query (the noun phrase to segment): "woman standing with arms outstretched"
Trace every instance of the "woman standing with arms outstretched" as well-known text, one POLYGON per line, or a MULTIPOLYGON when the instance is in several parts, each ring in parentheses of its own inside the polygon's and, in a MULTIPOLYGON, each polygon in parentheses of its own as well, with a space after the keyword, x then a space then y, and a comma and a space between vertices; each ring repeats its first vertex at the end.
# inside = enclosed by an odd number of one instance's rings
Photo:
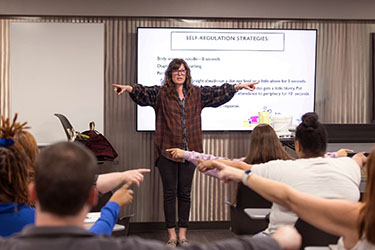
POLYGON ((188 225, 190 206, 190 197, 192 181, 194 174, 195 168, 194 164, 186 161, 174 159, 166 149, 178 147, 187 150, 191 150, 202 153, 201 111, 204 107, 217 107, 229 101, 237 91, 244 88, 253 91, 257 83, 248 83, 232 85, 230 84, 224 84, 220 86, 204 87, 193 86, 190 71, 190 69, 187 64, 183 59, 174 59, 169 65, 166 71, 163 86, 158 86, 146 87, 139 84, 127 85, 123 85, 113 84, 116 93, 119 88, 118 96, 127 91, 133 101, 139 105, 144 106, 153 106, 156 116, 156 129, 154 137, 154 153, 156 165, 159 170, 163 185, 164 211, 169 236, 168 245, 174 247, 178 244, 183 245, 188 243, 186 236, 188 225), (177 242, 176 227, 176 197, 178 201, 178 223, 179 229, 177 242))

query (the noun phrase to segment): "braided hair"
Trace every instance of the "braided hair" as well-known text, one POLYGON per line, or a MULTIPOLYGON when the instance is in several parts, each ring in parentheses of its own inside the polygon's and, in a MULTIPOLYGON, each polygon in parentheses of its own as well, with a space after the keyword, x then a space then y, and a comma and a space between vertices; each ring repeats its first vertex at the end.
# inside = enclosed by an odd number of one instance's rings
POLYGON ((19 143, 15 143, 14 136, 25 128, 26 122, 22 124, 16 122, 17 114, 16 114, 11 124, 9 118, 5 119, 2 115, 0 126, 0 136, 1 140, 0 149, 0 202, 5 203, 10 202, 14 202, 22 204, 29 204, 27 187, 28 181, 28 158, 23 147, 19 143))

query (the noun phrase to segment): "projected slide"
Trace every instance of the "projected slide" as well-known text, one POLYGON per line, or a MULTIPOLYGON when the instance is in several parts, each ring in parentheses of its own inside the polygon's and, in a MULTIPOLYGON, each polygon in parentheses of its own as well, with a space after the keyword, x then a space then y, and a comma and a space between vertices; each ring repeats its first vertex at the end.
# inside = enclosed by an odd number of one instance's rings
MULTIPOLYGON (((232 84, 259 81, 255 91, 242 90, 236 93, 231 101, 217 108, 205 108, 202 112, 202 129, 208 131, 235 131, 250 130, 259 123, 258 112, 269 111, 271 119, 276 115, 292 115, 294 125, 298 124, 302 115, 307 112, 314 111, 315 92, 316 30, 272 30, 250 29, 202 29, 162 28, 138 28, 138 56, 137 75, 138 83, 148 86, 161 85, 169 62, 175 58, 182 58, 189 64, 194 85, 201 86, 216 86, 226 83, 232 84)), ((155 129, 155 113, 151 107, 143 107, 137 106, 137 131, 151 131, 155 129)))

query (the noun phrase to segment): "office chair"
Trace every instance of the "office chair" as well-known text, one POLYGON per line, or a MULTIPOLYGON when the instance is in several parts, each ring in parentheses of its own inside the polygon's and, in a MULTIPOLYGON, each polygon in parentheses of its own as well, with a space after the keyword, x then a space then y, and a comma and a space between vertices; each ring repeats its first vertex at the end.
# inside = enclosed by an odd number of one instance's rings
POLYGON ((64 115, 57 113, 53 114, 58 117, 64 129, 64 131, 67 137, 68 141, 73 141, 75 136, 74 135, 74 131, 73 127, 69 121, 64 115))
POLYGON ((236 197, 236 205, 226 203, 230 205, 231 222, 230 223, 232 232, 238 235, 247 234, 255 234, 267 228, 269 222, 269 218, 267 217, 260 219, 253 219, 248 216, 244 211, 245 208, 270 208, 272 205, 272 203, 268 201, 246 186, 239 182, 236 197))
POLYGON ((121 225, 125 227, 125 229, 120 231, 114 231, 112 234, 112 236, 128 236, 129 232, 130 222, 131 217, 135 216, 133 215, 135 214, 129 214, 131 215, 124 216, 119 218, 117 222, 117 224, 121 225))
POLYGON ((301 235, 302 237, 302 242, 301 249, 303 249, 308 246, 327 246, 330 244, 337 244, 339 237, 325 232, 317 228, 301 219, 298 219, 295 225, 296 228, 301 235))

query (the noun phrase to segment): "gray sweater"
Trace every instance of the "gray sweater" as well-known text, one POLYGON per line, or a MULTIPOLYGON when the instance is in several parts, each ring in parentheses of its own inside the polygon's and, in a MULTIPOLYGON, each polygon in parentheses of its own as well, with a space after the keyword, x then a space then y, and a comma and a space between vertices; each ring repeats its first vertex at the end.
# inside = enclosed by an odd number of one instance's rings
MULTIPOLYGON (((77 227, 39 227, 31 225, 25 227, 23 231, 9 238, 0 238, 0 250, 81 250, 85 249, 92 250, 145 250, 149 249, 156 250, 171 250, 166 245, 159 241, 149 240, 142 239, 138 237, 132 237, 114 238, 102 236, 97 236, 90 233, 84 229, 77 227)), ((278 244, 272 237, 260 237, 260 239, 255 239, 250 236, 246 236, 233 239, 225 240, 206 245, 192 244, 180 248, 180 249, 201 250, 246 250, 281 250, 278 244)))

